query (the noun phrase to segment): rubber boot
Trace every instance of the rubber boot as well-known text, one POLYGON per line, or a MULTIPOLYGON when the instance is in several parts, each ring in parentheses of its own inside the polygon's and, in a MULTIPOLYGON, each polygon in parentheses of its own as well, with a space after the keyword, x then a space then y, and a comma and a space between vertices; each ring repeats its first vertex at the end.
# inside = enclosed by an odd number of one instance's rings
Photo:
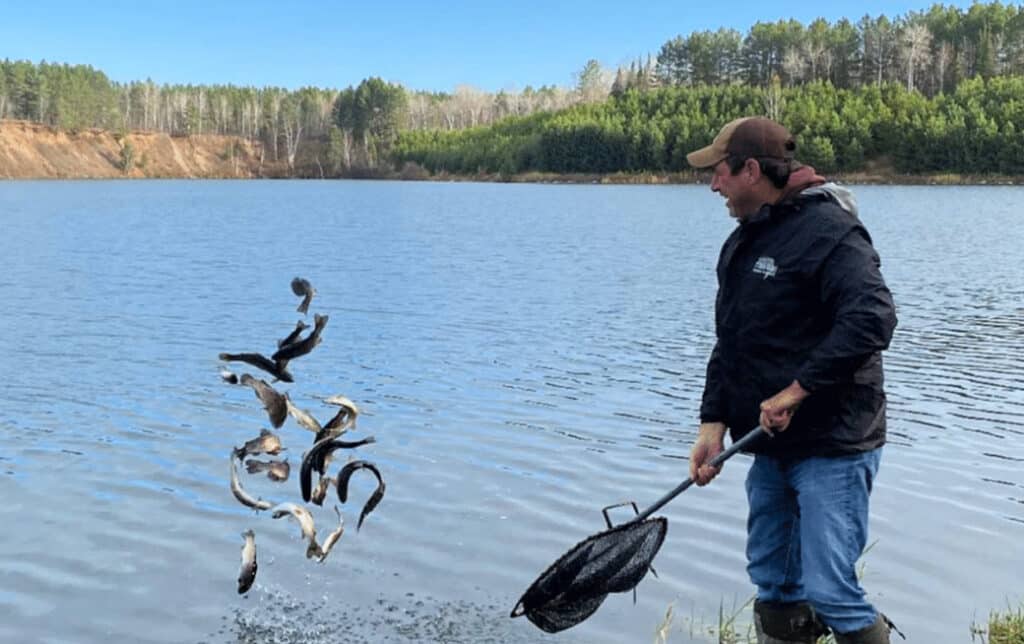
POLYGON ((786 603, 776 602, 764 602, 757 600, 754 606, 754 624, 758 644, 815 644, 820 636, 828 633, 827 627, 818 619, 809 603, 805 602, 786 603))
POLYGON ((905 639, 905 637, 885 615, 879 613, 875 622, 871 625, 860 630, 849 633, 840 633, 836 632, 834 635, 836 644, 890 644, 890 631, 895 629, 898 634, 905 639))

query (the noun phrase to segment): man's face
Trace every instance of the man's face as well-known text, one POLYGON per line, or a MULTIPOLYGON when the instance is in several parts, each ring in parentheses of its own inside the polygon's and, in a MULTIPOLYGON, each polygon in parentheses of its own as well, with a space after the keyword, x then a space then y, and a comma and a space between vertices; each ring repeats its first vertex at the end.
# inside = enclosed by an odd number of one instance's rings
POLYGON ((712 171, 711 190, 718 193, 726 199, 726 205, 730 215, 741 220, 757 211, 761 206, 756 196, 750 171, 748 167, 742 168, 738 174, 733 175, 727 162, 723 160, 713 166, 712 171))

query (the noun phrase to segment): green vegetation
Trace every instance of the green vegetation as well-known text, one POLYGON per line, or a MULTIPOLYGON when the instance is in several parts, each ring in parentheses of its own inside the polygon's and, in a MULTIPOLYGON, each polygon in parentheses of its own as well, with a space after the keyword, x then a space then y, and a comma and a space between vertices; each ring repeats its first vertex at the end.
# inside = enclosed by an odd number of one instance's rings
POLYGON ((590 173, 666 173, 685 170, 684 153, 707 143, 724 121, 741 115, 762 114, 781 120, 798 136, 803 159, 823 171, 973 174, 1024 174, 1024 85, 1024 6, 997 1, 961 8, 939 4, 900 16, 865 16, 857 21, 816 19, 807 26, 795 20, 755 23, 745 34, 729 29, 696 32, 671 39, 653 56, 613 72, 588 59, 571 88, 547 87, 489 93, 462 85, 450 93, 413 91, 372 77, 343 90, 308 87, 294 90, 216 85, 159 85, 150 80, 118 84, 90 66, 0 60, 0 119, 23 119, 70 131, 94 128, 121 131, 155 131, 177 136, 209 134, 230 135, 261 143, 268 159, 294 168, 299 151, 315 140, 332 175, 387 168, 457 174, 590 173))
MULTIPOLYGON (((751 615, 756 594, 752 596, 740 606, 726 609, 724 602, 720 604, 716 624, 707 624, 697 619, 689 619, 687 628, 688 638, 705 637, 722 644, 757 644, 757 638, 751 615)), ((670 604, 665 619, 656 632, 655 644, 670 644, 669 630, 672 619, 672 608, 670 604)), ((818 638, 817 644, 834 644, 834 637, 830 634, 818 638)))
POLYGON ((1024 6, 976 3, 966 10, 941 5, 893 19, 865 17, 858 22, 816 20, 806 27, 794 20, 755 24, 745 36, 734 30, 703 31, 677 37, 662 45, 656 61, 638 62, 616 72, 607 102, 593 101, 597 62, 589 61, 578 77, 578 103, 562 111, 507 119, 490 126, 457 130, 419 130, 402 132, 393 150, 395 164, 415 163, 433 173, 516 175, 526 173, 669 173, 686 171, 685 153, 709 143, 721 125, 736 117, 760 114, 782 121, 798 136, 800 158, 823 172, 940 173, 953 181, 957 175, 1024 175, 1024 6))
MULTIPOLYGON (((686 619, 687 625, 681 628, 687 632, 688 638, 705 637, 720 644, 756 644, 757 640, 748 614, 752 607, 755 596, 751 596, 745 603, 727 610, 723 602, 720 606, 716 624, 707 624, 703 620, 692 618, 686 619)), ((1016 608, 1008 607, 1005 612, 994 611, 990 614, 986 628, 975 624, 970 625, 971 641, 983 644, 1024 644, 1024 605, 1016 608)), ((655 630, 654 644, 670 644, 672 640, 671 634, 674 617, 672 604, 670 604, 662 621, 655 630)), ((830 635, 819 638, 818 644, 834 644, 834 637, 830 635)), ((859 575, 864 574, 862 565, 859 575)), ((893 642, 897 641, 894 635, 893 642)))
POLYGON ((1024 605, 1015 609, 1009 606, 1005 612, 992 612, 989 617, 987 629, 974 625, 971 630, 972 642, 977 638, 983 644, 1024 644, 1024 605))
POLYGON ((121 170, 126 174, 130 173, 135 166, 135 151, 134 147, 130 141, 124 140, 121 145, 120 156, 118 164, 121 170))
POLYGON ((335 163, 344 163, 353 141, 360 143, 367 165, 373 167, 391 144, 404 124, 407 110, 407 94, 400 86, 388 84, 378 78, 371 78, 362 82, 356 89, 349 88, 339 94, 336 100, 334 109, 336 124, 342 133, 340 158, 331 159, 335 163))
POLYGON ((893 18, 864 16, 855 24, 844 18, 832 24, 820 18, 805 26, 796 20, 783 20, 773 23, 756 22, 745 36, 732 29, 697 32, 672 39, 662 46, 657 59, 660 80, 675 85, 743 83, 752 86, 768 86, 776 76, 786 85, 829 80, 835 87, 844 89, 896 81, 930 96, 955 89, 964 79, 1024 74, 1024 7, 999 2, 975 3, 967 10, 935 3, 930 9, 893 18))
POLYGON ((887 158, 897 173, 931 172, 1024 174, 1024 76, 963 81, 952 93, 929 98, 894 83, 845 90, 820 81, 789 88, 736 85, 663 88, 646 92, 630 90, 603 103, 582 104, 560 112, 508 119, 489 127, 452 131, 414 131, 401 133, 392 151, 397 163, 415 162, 432 172, 513 174, 530 171, 561 173, 674 172, 686 169, 685 154, 709 143, 723 123, 746 114, 770 114, 785 124, 799 137, 798 157, 824 172, 864 170, 870 161, 887 158))

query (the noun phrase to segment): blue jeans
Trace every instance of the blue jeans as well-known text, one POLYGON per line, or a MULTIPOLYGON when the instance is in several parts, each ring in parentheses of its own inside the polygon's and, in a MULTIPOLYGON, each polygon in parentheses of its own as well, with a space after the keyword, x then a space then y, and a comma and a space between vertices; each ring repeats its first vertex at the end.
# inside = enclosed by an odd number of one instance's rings
POLYGON ((808 601, 822 620, 836 632, 847 633, 869 626, 876 621, 876 610, 867 600, 857 578, 855 566, 867 542, 870 491, 880 463, 881 447, 868 452, 848 456, 789 459, 757 455, 748 473, 746 487, 749 504, 747 555, 749 576, 756 586, 759 600, 781 602, 808 601))

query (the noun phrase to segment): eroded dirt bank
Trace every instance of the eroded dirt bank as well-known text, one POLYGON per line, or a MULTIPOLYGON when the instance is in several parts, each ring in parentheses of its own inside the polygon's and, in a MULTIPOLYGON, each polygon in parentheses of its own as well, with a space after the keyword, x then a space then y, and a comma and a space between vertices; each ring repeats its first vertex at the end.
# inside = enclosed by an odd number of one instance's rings
MULTIPOLYGON (((91 129, 73 133, 58 130, 36 123, 22 121, 2 120, 0 124, 0 178, 24 179, 177 178, 247 178, 288 176, 292 174, 283 159, 275 162, 260 143, 233 136, 209 135, 176 137, 154 132, 133 132, 123 135, 108 131, 91 129)), ((305 163, 295 168, 297 176, 311 176, 305 163)))

